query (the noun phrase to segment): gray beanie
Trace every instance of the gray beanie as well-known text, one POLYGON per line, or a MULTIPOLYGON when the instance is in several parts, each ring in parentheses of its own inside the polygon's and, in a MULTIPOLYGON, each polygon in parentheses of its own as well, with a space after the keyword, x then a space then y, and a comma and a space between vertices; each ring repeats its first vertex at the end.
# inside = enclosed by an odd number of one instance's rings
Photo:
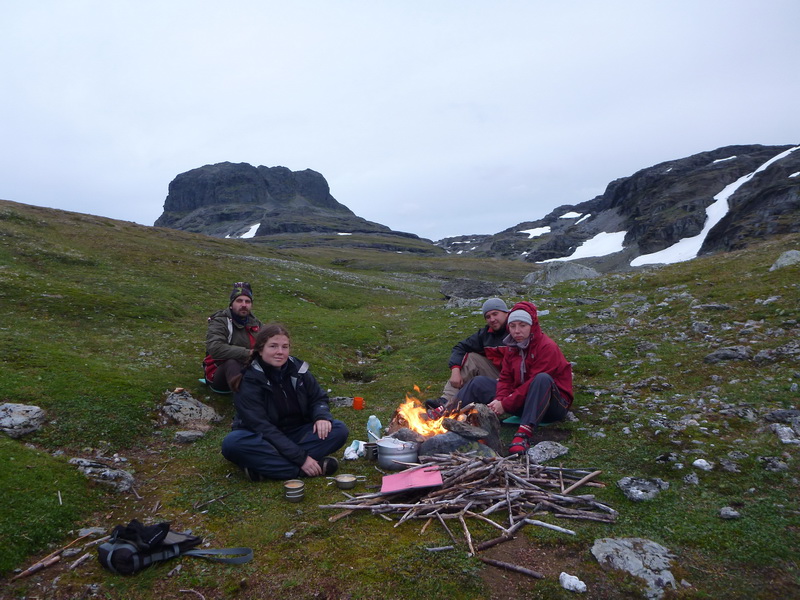
POLYGON ((527 324, 532 325, 532 318, 530 314, 526 310, 518 309, 511 312, 507 320, 508 324, 512 322, 523 322, 527 324))
POLYGON ((493 310, 497 310, 508 313, 510 311, 504 301, 498 298, 490 298, 483 303, 482 308, 482 314, 484 315, 488 312, 493 310))

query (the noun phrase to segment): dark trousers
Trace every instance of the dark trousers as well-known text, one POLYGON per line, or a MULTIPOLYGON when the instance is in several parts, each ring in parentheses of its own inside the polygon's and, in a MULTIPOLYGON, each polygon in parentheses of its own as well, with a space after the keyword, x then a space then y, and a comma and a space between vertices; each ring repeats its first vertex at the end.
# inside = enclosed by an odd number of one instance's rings
MULTIPOLYGON (((561 395, 551 376, 546 373, 539 373, 534 378, 529 388, 520 417, 520 424, 534 427, 541 422, 551 422, 564 420, 568 412, 568 402, 561 395)), ((488 404, 495 399, 497 380, 482 376, 478 376, 469 381, 459 392, 457 397, 462 406, 472 403, 488 404)))
MULTIPOLYGON (((242 468, 246 468, 267 478, 284 480, 295 478, 301 475, 300 466, 287 460, 271 443, 264 440, 261 435, 244 429, 237 429, 230 432, 222 441, 222 453, 225 458, 242 468)), ((331 432, 322 441, 313 430, 313 424, 307 424, 284 432, 284 434, 317 461, 339 450, 345 443, 349 434, 348 427, 341 421, 333 419, 331 432)))
POLYGON ((221 392, 227 392, 231 391, 230 382, 235 378, 240 376, 244 365, 235 359, 228 359, 221 364, 214 373, 213 381, 208 382, 212 389, 221 392))

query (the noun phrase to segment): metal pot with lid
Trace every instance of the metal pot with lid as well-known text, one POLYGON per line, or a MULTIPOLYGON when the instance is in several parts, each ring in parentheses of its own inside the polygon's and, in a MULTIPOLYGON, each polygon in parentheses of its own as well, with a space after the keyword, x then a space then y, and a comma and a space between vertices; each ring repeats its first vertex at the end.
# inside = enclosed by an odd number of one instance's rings
POLYGON ((380 467, 389 470, 402 470, 408 467, 408 465, 398 463, 414 463, 418 462, 418 443, 410 441, 404 441, 389 437, 379 439, 376 443, 378 450, 378 463, 380 467))

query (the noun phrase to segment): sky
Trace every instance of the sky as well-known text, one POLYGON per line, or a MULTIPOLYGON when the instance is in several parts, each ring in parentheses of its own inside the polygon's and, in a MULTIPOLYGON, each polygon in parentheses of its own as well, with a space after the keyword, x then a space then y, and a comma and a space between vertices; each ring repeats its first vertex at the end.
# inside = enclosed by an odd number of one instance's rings
POLYGON ((333 196, 363 218, 434 240, 457 235, 490 234, 543 217, 558 206, 578 204, 601 194, 609 182, 658 163, 733 144, 800 144, 800 122, 796 108, 800 94, 800 1, 786 0, 563 1, 542 0, 338 1, 74 0, 0 1, 0 197, 4 199, 151 225, 161 215, 169 184, 178 174, 204 165, 227 161, 319 171, 327 180, 333 196))

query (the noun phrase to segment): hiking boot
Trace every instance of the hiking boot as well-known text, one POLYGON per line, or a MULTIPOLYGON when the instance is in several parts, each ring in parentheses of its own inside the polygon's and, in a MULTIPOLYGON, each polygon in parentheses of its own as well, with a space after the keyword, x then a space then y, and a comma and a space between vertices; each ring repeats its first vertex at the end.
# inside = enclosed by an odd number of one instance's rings
POLYGON ((512 443, 509 447, 509 454, 511 455, 516 454, 520 455, 526 453, 530 447, 530 438, 523 436, 515 436, 512 441, 512 443))
POLYGON ((259 482, 265 479, 257 472, 249 468, 245 467, 243 470, 245 475, 250 481, 255 482, 259 482))
POLYGON ((320 464, 323 471, 323 475, 327 476, 331 476, 338 470, 339 464, 337 459, 331 456, 328 456, 323 458, 320 464))
POLYGON ((445 407, 446 406, 442 405, 435 408, 430 408, 425 412, 429 420, 436 420, 441 419, 445 412, 445 407))

